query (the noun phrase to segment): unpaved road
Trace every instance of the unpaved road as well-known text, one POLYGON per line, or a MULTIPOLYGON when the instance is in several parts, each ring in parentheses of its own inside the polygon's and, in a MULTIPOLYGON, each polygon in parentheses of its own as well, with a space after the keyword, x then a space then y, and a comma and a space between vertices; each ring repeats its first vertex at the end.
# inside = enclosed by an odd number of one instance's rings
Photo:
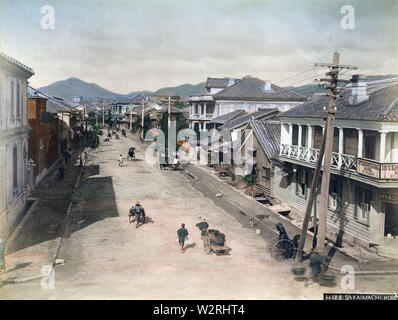
MULTIPOLYGON (((67 230, 58 257, 65 260, 65 264, 55 266, 55 289, 42 289, 39 279, 17 284, 4 284, 0 289, 0 298, 39 299, 305 299, 322 299, 322 292, 348 292, 340 287, 334 288, 321 287, 317 284, 296 281, 290 271, 291 264, 275 262, 266 251, 266 241, 219 206, 214 203, 192 186, 189 176, 172 170, 161 171, 158 166, 151 165, 144 161, 144 146, 130 136, 126 139, 112 141, 108 144, 103 144, 90 155, 90 160, 79 189, 79 202, 73 206, 67 230), (228 246, 232 248, 230 255, 220 256, 205 254, 198 229, 194 226, 203 216, 207 219, 211 228, 216 228, 225 233, 228 246), (128 210, 136 200, 141 200, 148 216, 152 221, 137 229, 134 224, 128 224, 128 210), (185 222, 189 232, 188 249, 182 254, 177 241, 176 231, 185 222), (124 167, 118 167, 117 160, 120 153, 125 157, 131 144, 137 147, 137 161, 124 161, 124 167)), ((46 250, 46 244, 51 242, 53 248, 56 238, 10 254, 10 261, 20 262, 38 259, 46 250), (33 251, 35 256, 28 256, 33 251)), ((24 268, 20 268, 16 277, 23 277, 24 268)), ((35 264, 36 272, 40 275, 40 264, 35 264)))

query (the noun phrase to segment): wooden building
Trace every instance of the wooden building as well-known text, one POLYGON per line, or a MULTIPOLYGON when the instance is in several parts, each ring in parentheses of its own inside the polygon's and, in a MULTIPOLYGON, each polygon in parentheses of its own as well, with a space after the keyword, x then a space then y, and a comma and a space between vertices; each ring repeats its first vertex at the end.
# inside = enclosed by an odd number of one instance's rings
MULTIPOLYGON (((365 83, 360 76, 354 76, 350 84, 346 86, 341 98, 337 99, 337 107, 335 125, 327 222, 327 236, 332 240, 340 243, 344 241, 352 244, 374 249, 381 253, 391 252, 391 248, 398 248, 398 98, 398 82, 385 80, 365 83)), ((285 165, 276 169, 274 182, 275 196, 303 214, 305 210, 314 169, 319 153, 325 114, 324 107, 328 105, 328 97, 318 96, 307 102, 280 115, 281 127, 281 141, 279 158, 285 165)), ((317 218, 318 199, 313 207, 313 220, 317 218)), ((398 256, 398 249, 394 252, 398 256)))

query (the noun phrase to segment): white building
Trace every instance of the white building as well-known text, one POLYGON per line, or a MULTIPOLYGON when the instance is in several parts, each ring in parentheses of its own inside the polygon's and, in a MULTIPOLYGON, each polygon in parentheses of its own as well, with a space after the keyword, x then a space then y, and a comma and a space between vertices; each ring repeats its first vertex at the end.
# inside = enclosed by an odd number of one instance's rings
MULTIPOLYGON (((365 83, 359 76, 355 76, 337 101, 337 107, 335 124, 327 222, 327 234, 328 238, 341 244, 342 241, 355 245, 376 249, 380 253, 398 256, 398 83, 389 80, 385 80, 365 83)), ((279 159, 284 162, 284 167, 276 167, 273 187, 275 196, 304 215, 315 165, 318 157, 326 114, 324 108, 328 106, 328 96, 318 96, 307 102, 280 115, 281 127, 281 142, 279 159)), ((312 215, 317 218, 317 207, 319 203, 315 201, 312 215)))
POLYGON ((189 102, 189 127, 193 129, 204 130, 209 129, 210 120, 214 118, 215 102, 212 96, 228 87, 236 83, 239 79, 225 77, 223 78, 207 78, 205 85, 206 90, 206 94, 200 95, 196 95, 190 96, 188 100, 189 102))
POLYGON ((299 104, 303 103, 306 99, 306 97, 291 91, 272 84, 270 81, 264 81, 257 78, 246 76, 241 79, 227 78, 208 78, 206 84, 207 94, 199 96, 191 96, 189 100, 190 104, 190 112, 189 119, 191 128, 201 130, 205 130, 216 127, 219 123, 217 119, 238 110, 242 110, 250 114, 258 111, 261 109, 276 109, 282 112, 286 111, 299 104))
POLYGON ((0 181, 1 185, 0 190, 0 238, 7 238, 10 232, 19 220, 25 208, 27 196, 28 176, 28 136, 29 132, 27 103, 28 83, 28 79, 34 74, 33 70, 3 53, 0 53, 0 181))

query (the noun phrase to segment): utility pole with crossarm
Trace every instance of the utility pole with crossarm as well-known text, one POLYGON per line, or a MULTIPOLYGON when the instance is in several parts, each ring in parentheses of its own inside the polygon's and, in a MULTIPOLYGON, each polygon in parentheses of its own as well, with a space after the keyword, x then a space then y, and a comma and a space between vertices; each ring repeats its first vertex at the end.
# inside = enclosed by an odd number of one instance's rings
POLYGON ((348 65, 341 65, 339 61, 339 53, 335 52, 333 55, 333 59, 332 63, 315 63, 315 66, 324 67, 328 67, 330 71, 325 74, 331 78, 320 79, 320 81, 329 83, 327 96, 329 96, 329 105, 327 113, 326 125, 322 143, 321 150, 315 170, 311 187, 311 191, 307 206, 306 212, 303 224, 296 260, 301 261, 302 253, 304 247, 308 224, 312 209, 318 179, 323 160, 323 170, 321 186, 321 192, 319 210, 319 217, 317 241, 317 247, 324 255, 326 232, 328 201, 331 166, 333 144, 334 128, 334 124, 336 108, 336 101, 339 90, 338 87, 338 82, 346 82, 338 79, 339 72, 343 69, 357 69, 357 67, 348 65))

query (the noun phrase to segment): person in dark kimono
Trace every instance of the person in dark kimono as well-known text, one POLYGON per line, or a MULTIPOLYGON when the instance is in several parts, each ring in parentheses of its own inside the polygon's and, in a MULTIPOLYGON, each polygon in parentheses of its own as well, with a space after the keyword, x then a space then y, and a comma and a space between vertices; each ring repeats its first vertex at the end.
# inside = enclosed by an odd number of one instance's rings
POLYGON ((188 231, 185 227, 185 224, 182 224, 180 229, 177 230, 178 240, 180 246, 183 254, 185 251, 184 244, 186 239, 187 241, 188 237, 188 231))
POLYGON ((311 256, 309 264, 311 269, 311 275, 313 280, 316 281, 319 279, 319 275, 323 272, 324 258, 322 257, 320 252, 319 249, 315 249, 313 254, 311 256))
POLYGON ((201 233, 201 237, 203 240, 203 238, 206 234, 207 230, 209 226, 209 225, 206 220, 206 219, 202 218, 204 219, 199 223, 196 224, 196 226, 200 229, 201 233))
POLYGON ((61 181, 63 181, 64 177, 64 173, 65 169, 63 164, 61 164, 61 165, 58 170, 59 170, 59 176, 61 181))

